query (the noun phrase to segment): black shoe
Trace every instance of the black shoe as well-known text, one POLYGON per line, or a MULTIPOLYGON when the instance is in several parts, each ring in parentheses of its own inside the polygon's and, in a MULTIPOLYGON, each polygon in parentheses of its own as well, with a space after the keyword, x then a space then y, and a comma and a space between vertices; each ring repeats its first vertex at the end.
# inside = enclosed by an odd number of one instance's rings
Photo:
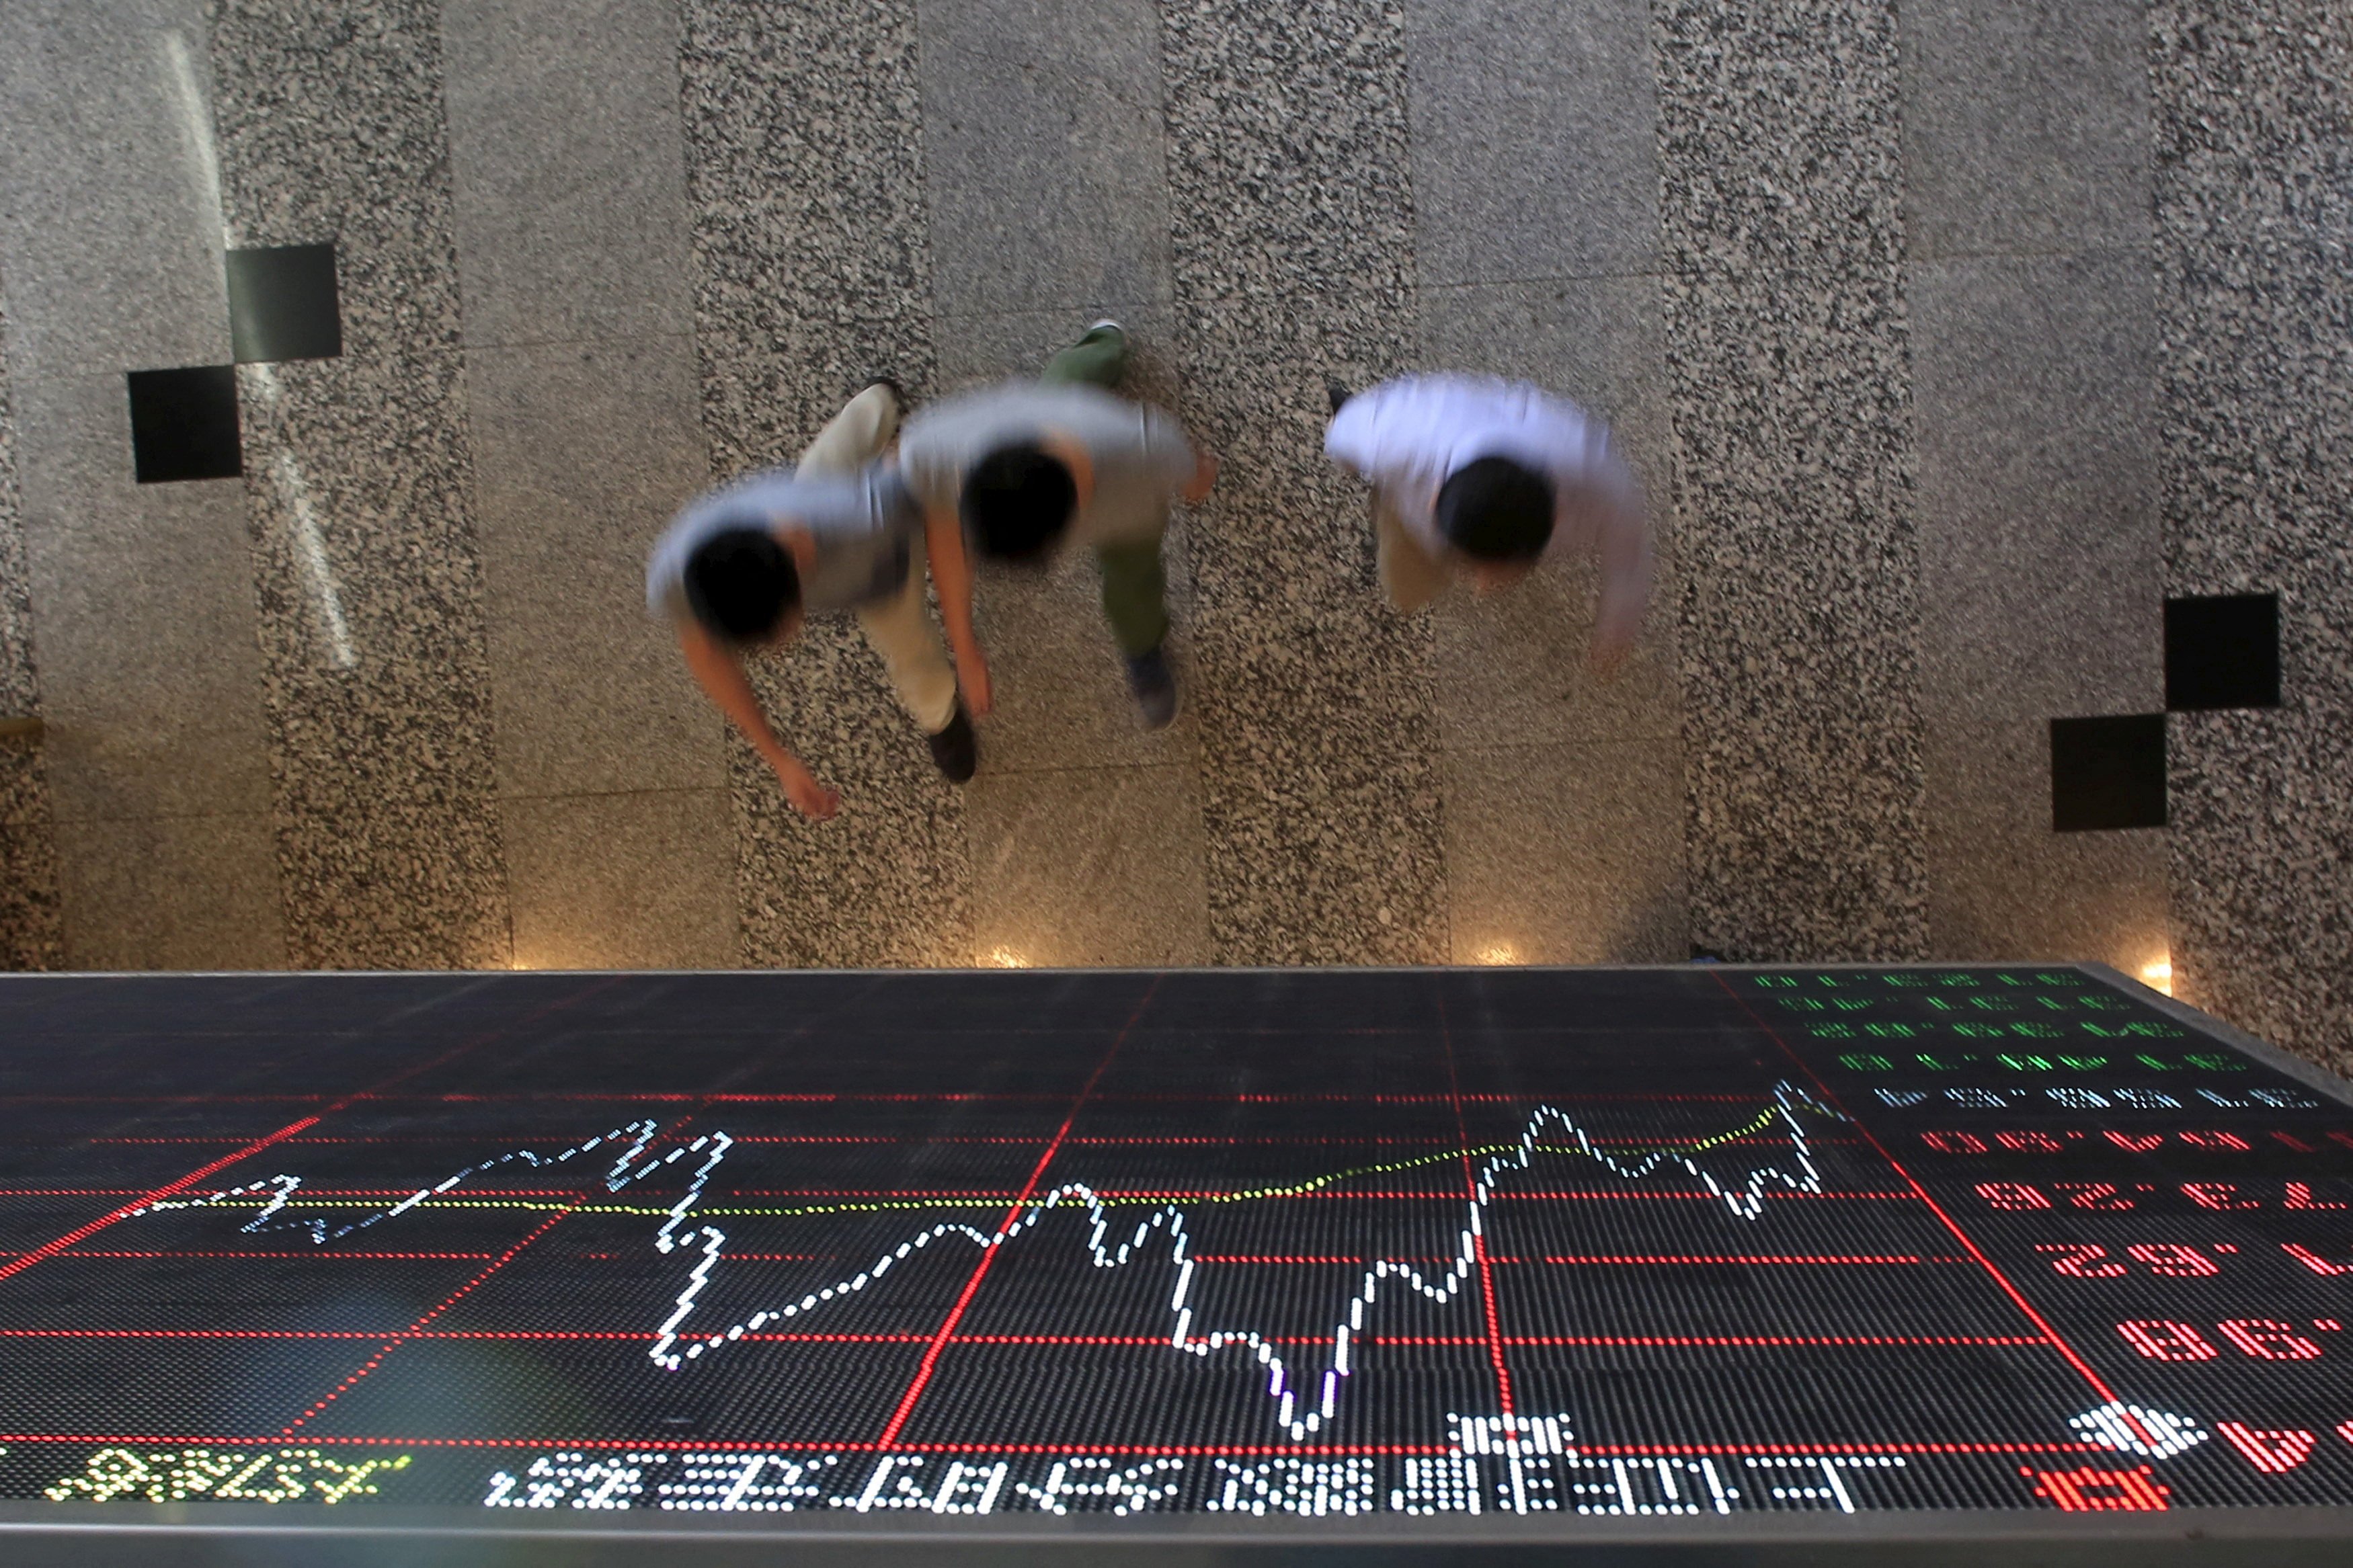
POLYGON ((1178 702, 1176 686, 1162 648, 1155 648, 1143 655, 1126 658, 1127 679, 1147 730, 1156 730, 1166 726, 1176 714, 1178 702))
POLYGON ((937 766, 949 782, 961 784, 969 781, 976 773, 977 757, 976 734, 969 716, 960 700, 950 721, 943 730, 927 737, 932 755, 937 766))
POLYGON ((1350 399, 1350 394, 1337 380, 1326 378, 1326 389, 1332 413, 1335 417, 1350 399))

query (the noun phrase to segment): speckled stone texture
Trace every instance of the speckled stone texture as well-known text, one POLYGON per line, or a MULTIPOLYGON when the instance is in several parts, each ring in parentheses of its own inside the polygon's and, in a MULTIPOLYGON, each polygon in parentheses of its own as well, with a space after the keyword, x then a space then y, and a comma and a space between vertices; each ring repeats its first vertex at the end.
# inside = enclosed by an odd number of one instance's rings
POLYGON ((2283 616, 2283 706, 2276 710, 2176 716, 2171 725, 2173 966, 2179 993, 2269 1040, 2347 1070, 2353 1068, 2353 13, 2327 0, 2167 0, 2152 8, 2150 60, 2156 108, 2157 291, 2162 327, 2159 384, 2167 590, 2173 595, 2277 591, 2283 616))
POLYGON ((1694 0, 1654 4, 1668 372, 1683 468, 1676 538, 1686 577, 1682 631, 1692 942, 1733 958, 1895 960, 1925 954, 1922 740, 1917 711, 1917 539, 1913 508, 1907 329, 1901 283, 1896 39, 1893 9, 1872 0, 1767 0, 1733 6, 1694 0))
POLYGON ((439 7, 429 0, 390 0, 359 9, 322 0, 214 0, 209 17, 224 216, 237 245, 337 243, 343 357, 239 370, 289 957, 313 967, 465 967, 505 964, 511 947, 492 789, 478 556, 473 533, 439 58, 439 7))
MULTIPOLYGON (((0 969, 23 970, 56 968, 62 961, 57 850, 40 744, 33 740, 0 738, 0 969)), ((15 451, 14 424, 4 357, 0 355, 0 718, 37 716, 40 705, 33 656, 28 574, 25 552, 15 451)), ((5 309, 0 309, 0 348, 5 348, 8 327, 5 309)))
MULTIPOLYGON (((695 306, 705 415, 715 478, 793 459, 814 433, 861 384, 887 374, 920 398, 934 378, 914 0, 688 0, 682 100, 697 269, 695 306)), ((892 699, 881 667, 846 616, 814 623, 784 656, 754 661, 754 679, 784 737, 844 798, 839 817, 813 825, 795 815, 768 770, 740 740, 730 742, 745 962, 756 965, 957 965, 970 963, 969 873, 959 796, 936 775, 921 736, 892 699)))
POLYGON ((1223 463, 1218 493, 1193 518, 1195 701, 1199 704, 1210 935, 1220 963, 1442 962, 1448 946, 1428 616, 1396 617, 1373 586, 1365 497, 1319 457, 1330 382, 1358 390, 1398 371, 1414 338, 1414 270, 1402 16, 1377 0, 1325 0, 1283 8, 1172 0, 1162 5, 1175 279, 1186 416, 1223 463))

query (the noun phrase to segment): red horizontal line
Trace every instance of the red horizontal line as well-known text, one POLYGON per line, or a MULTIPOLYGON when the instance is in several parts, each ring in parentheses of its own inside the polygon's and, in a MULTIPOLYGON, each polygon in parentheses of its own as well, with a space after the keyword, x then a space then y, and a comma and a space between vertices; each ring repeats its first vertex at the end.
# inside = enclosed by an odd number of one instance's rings
MULTIPOLYGON (((824 1093, 701 1093, 687 1091, 516 1091, 480 1093, 389 1093, 352 1095, 345 1103, 768 1103, 789 1104, 880 1103, 1067 1103, 1068 1094, 1056 1092, 824 1093)), ((1288 1095, 1155 1094, 1097 1095, 1089 1103, 1301 1103, 1450 1104, 1452 1097, 1443 1093, 1420 1095, 1328 1093, 1288 1095)), ((149 1104, 190 1105, 318 1103, 330 1095, 0 1095, 0 1104, 149 1104)), ((1755 1103, 1765 1096, 1757 1094, 1602 1093, 1570 1091, 1516 1094, 1464 1094, 1465 1103, 1525 1104, 1538 1102, 1755 1103)))
MULTIPOLYGON (((982 1190, 741 1188, 706 1194, 705 1204, 723 1203, 729 1198, 828 1199, 1010 1203, 1013 1194, 982 1190)), ((1724 1201, 1721 1194, 1696 1190, 1649 1189, 1498 1191, 1493 1196, 1501 1201, 1724 1201)), ((1264 1194, 1254 1202, 1343 1202, 1374 1199, 1462 1203, 1462 1194, 1440 1190, 1386 1190, 1375 1189, 1264 1194)), ((1120 1201, 1220 1201, 1234 1198, 1234 1194, 1212 1191, 1133 1189, 1097 1189, 1100 1198, 1120 1201)), ((1769 1201, 1834 1200, 1917 1202, 1915 1195, 1905 1192, 1766 1192, 1760 1195, 1769 1201)), ((144 1189, 0 1189, 0 1197, 143 1195, 144 1189)), ((474 1198, 551 1198, 575 1195, 563 1190, 483 1186, 464 1188, 464 1196, 474 1198)), ((305 1187, 309 1198, 407 1197, 415 1188, 356 1189, 305 1187)), ((643 1196, 661 1195, 669 1187, 641 1189, 643 1196)))
MULTIPOLYGON (((2021 1346, 2048 1343, 2035 1336, 1578 1335, 1504 1336, 1504 1344, 1536 1347, 1730 1347, 2021 1346)), ((0 1339, 34 1339, 379 1341, 398 1331, 317 1331, 251 1329, 62 1329, 0 1328, 0 1339)), ((590 1341, 650 1343, 659 1337, 652 1332, 628 1331, 427 1331, 403 1335, 404 1341, 590 1341)), ((957 1334, 955 1344, 1127 1348, 1169 1346, 1168 1336, 957 1334)), ((741 1336, 743 1342, 844 1344, 925 1344, 934 1337, 926 1333, 750 1332, 741 1336)), ((1488 1342, 1483 1336, 1366 1334, 1356 1343, 1393 1347, 1480 1347, 1488 1342)), ((1330 1342, 1324 1335, 1265 1336, 1267 1342, 1288 1345, 1324 1345, 1330 1342)))
MULTIPOLYGON (((1965 1264, 1973 1261, 1964 1258, 1926 1258, 1913 1256, 1699 1255, 1624 1255, 1549 1256, 1535 1258, 1490 1254, 1487 1261, 1498 1265, 1614 1266, 1743 1265, 1831 1265, 1854 1266, 1942 1264, 1965 1264)), ((1361 1266, 1373 1260, 1367 1257, 1293 1255, 1194 1255, 1192 1259, 1199 1264, 1361 1266)), ((1451 1262, 1448 1256, 1401 1257, 1389 1256, 1390 1262, 1451 1262)))
POLYGON ((231 1258, 285 1259, 329 1258, 360 1260, 486 1260, 498 1255, 486 1252, 452 1252, 352 1251, 323 1247, 307 1250, 265 1251, 207 1250, 187 1249, 140 1251, 73 1248, 58 1256, 61 1260, 91 1259, 231 1258))
MULTIPOLYGON (((296 1440, 303 1446, 761 1452, 876 1452, 881 1446, 866 1441, 550 1437, 517 1438, 305 1435, 296 1440)), ((902 1441, 889 1447, 893 1453, 1149 1456, 1185 1457, 1320 1456, 1414 1457, 1451 1453, 1444 1444, 1377 1444, 1152 1445, 1113 1443, 949 1443, 902 1441)), ((1577 1452, 1611 1456, 1704 1456, 1719 1454, 1816 1456, 1893 1454, 1961 1455, 2110 1454, 2114 1451, 2085 1443, 2024 1442, 1769 1444, 1765 1443, 1574 1445, 1577 1452)), ((68 1443, 99 1445, 278 1446, 290 1441, 282 1436, 255 1436, 190 1434, 0 1434, 0 1443, 68 1443)))

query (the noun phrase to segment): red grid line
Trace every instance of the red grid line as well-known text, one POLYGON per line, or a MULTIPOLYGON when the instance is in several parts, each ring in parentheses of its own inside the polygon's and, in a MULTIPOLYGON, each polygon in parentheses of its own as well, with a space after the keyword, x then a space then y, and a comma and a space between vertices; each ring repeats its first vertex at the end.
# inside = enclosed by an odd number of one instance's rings
POLYGON ((132 1203, 124 1204, 39 1247, 19 1254, 13 1261, 0 1267, 0 1280, 4 1280, 64 1251, 150 1204, 166 1199, 218 1172, 294 1135, 321 1120, 315 1115, 287 1125, 172 1182, 144 1194, 132 1203))
MULTIPOLYGON (((1892 1154, 1866 1125, 1850 1116, 1848 1120, 1970 1255, 2061 1355, 2107 1404, 2119 1404, 2118 1396, 2097 1373, 2057 1331, 2035 1307, 1892 1154)), ((1826 1103, 1846 1116, 1844 1107, 1822 1079, 1730 984, 1720 973, 1712 973, 1719 986, 1812 1083, 1826 1103)), ((2127 1413, 2125 1419, 2137 1430, 2138 1423, 2127 1413)))
MULTIPOLYGON (((734 1188, 708 1192, 709 1203, 751 1198, 790 1200, 881 1199, 950 1202, 1010 1203, 1016 1194, 998 1191, 879 1189, 734 1188)), ((1495 1191, 1490 1203, 1540 1201, 1691 1201, 1720 1204, 1720 1196, 1704 1191, 1674 1189, 1610 1190, 1530 1190, 1495 1191)), ((1373 1189, 1269 1194, 1262 1202, 1344 1202, 1363 1199, 1456 1203, 1461 1194, 1440 1189, 1373 1189)), ((1112 1189, 1098 1189, 1099 1197, 1115 1201, 1218 1201, 1231 1197, 1231 1192, 1208 1190, 1112 1189)), ((1912 1192, 1766 1192, 1761 1194, 1767 1201, 1786 1202, 1834 1200, 1916 1202, 1919 1194, 1912 1192)), ((304 1186, 304 1194, 315 1198, 401 1198, 412 1194, 414 1188, 358 1189, 304 1186)), ((137 1194, 140 1189, 0 1189, 0 1197, 114 1196, 137 1194)), ((574 1195, 568 1190, 481 1186, 467 1189, 480 1196, 563 1198, 574 1195)), ((650 1195, 675 1191, 670 1185, 648 1184, 638 1189, 650 1195)))
MULTIPOLYGON (((1532 1258, 1488 1254, 1488 1262, 1496 1266, 1679 1266, 1691 1265, 1757 1266, 1913 1266, 1969 1264, 1974 1261, 1965 1257, 1928 1257, 1900 1255, 1580 1255, 1532 1258)), ((1194 1254, 1196 1263, 1273 1266, 1333 1265, 1360 1267, 1375 1260, 1368 1257, 1303 1255, 1194 1254)), ((1439 1256, 1397 1257, 1384 1254, 1395 1262, 1443 1263, 1451 1259, 1439 1256)))
MULTIPOLYGON (((643 1331, 546 1330, 411 1330, 400 1331, 228 1329, 66 1329, 0 1328, 0 1339, 354 1341, 479 1341, 655 1342, 660 1336, 643 1331)), ((2016 1347, 2046 1345, 2050 1342, 2036 1335, 1503 1335, 1506 1346, 1738 1348, 1937 1346, 2016 1347)), ((958 1345, 991 1345, 1166 1348, 1166 1335, 961 1334, 954 1339, 958 1345)), ((928 1344, 935 1335, 917 1332, 749 1331, 740 1337, 742 1342, 841 1344, 928 1344)), ((1355 1339, 1359 1345, 1406 1347, 1484 1347, 1487 1336, 1367 1333, 1355 1339)), ((1307 1346, 1328 1345, 1325 1335, 1261 1335, 1271 1343, 1307 1346)))
MULTIPOLYGON (((365 1090, 330 1104, 322 1110, 250 1143, 70 1232, 0 1267, 2 1281, 60 1253, 147 1205, 163 1200, 262 1150, 290 1138, 359 1100, 402 1083, 511 1030, 533 1025, 550 1014, 574 1005, 618 982, 615 974, 570 995, 556 998, 515 1023, 476 1035, 436 1057, 405 1068, 365 1090)), ((157 1097, 168 1103, 183 1103, 187 1097, 157 1097)))
MULTIPOLYGON (((933 1374, 940 1354, 989 1270, 999 1248, 998 1245, 985 1246, 970 1277, 925 1351, 915 1373, 877 1441, 887 1446, 898 1436, 933 1374)), ((1060 1148, 1077 1117, 1159 986, 1157 974, 1146 987, 1129 1017, 1077 1094, 1050 1143, 1041 1152, 1020 1193, 1014 1200, 995 1233, 1000 1238, 1018 1218, 1060 1148)))
POLYGON ((1486 1331, 1486 1342, 1498 1389, 1500 1414, 1508 1420, 1514 1413, 1512 1384, 1500 1327, 1491 1262, 1487 1255, 1483 1229, 1479 1221, 1479 1196, 1451 1030, 1441 993, 1438 999, 1438 1013, 1454 1115, 1457 1125, 1466 1196, 1471 1204, 1472 1241, 1478 1272, 1486 1331))
POLYGON ((389 1355, 491 1277, 567 1215, 568 1210, 551 1215, 407 1328, 384 1342, 375 1353, 335 1387, 280 1429, 280 1436, 289 1436, 340 1398, 343 1394, 370 1375, 389 1355))

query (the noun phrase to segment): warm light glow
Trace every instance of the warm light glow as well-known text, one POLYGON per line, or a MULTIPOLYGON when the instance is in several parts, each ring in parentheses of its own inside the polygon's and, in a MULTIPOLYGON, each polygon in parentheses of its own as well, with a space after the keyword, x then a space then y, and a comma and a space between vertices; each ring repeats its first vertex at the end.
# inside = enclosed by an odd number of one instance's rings
POLYGON ((1516 950, 1509 944, 1499 943, 1488 946, 1478 952, 1477 963, 1488 965, 1509 965, 1517 963, 1519 959, 1516 950))
POLYGON ((2144 965, 2140 972, 2140 978, 2151 988, 2168 995, 2172 994, 2172 968, 2168 956, 2156 959, 2144 965))
POLYGON ((1007 948, 999 947, 992 951, 984 962, 988 966, 1007 968, 1029 968, 1029 962, 1021 953, 1007 948))

